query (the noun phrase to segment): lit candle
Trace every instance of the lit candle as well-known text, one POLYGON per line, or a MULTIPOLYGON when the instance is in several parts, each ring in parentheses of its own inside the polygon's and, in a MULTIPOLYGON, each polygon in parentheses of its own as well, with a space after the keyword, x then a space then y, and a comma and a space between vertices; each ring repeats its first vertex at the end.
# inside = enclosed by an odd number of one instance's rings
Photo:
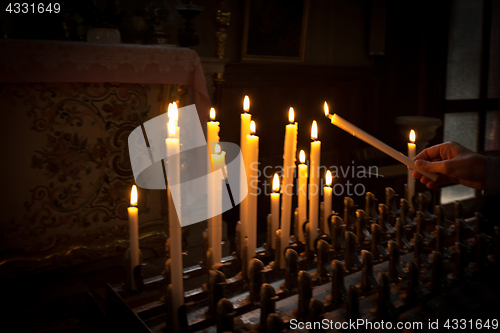
POLYGON ((282 192, 281 215, 281 240, 280 244, 281 248, 279 253, 280 257, 280 268, 285 268, 285 260, 284 253, 289 244, 290 229, 292 209, 293 184, 293 180, 295 168, 295 160, 297 140, 297 123, 294 123, 294 112, 293 108, 289 108, 289 123, 286 127, 283 160, 284 158, 283 173, 282 192))
POLYGON ((210 154, 213 154, 213 149, 218 142, 219 142, 219 138, 220 124, 218 121, 215 121, 216 117, 216 113, 214 108, 210 108, 210 117, 211 121, 207 122, 207 136, 208 146, 210 154))
MULTIPOLYGON (((179 136, 177 124, 177 106, 168 111, 169 117, 168 128, 169 136, 166 140, 167 157, 166 162, 166 171, 169 185, 168 198, 169 230, 170 248, 172 293, 173 307, 173 313, 177 313, 180 306, 184 305, 183 271, 182 254, 182 231, 180 222, 182 218, 180 212, 176 212, 173 197, 180 198, 180 190, 179 186, 172 186, 180 184, 180 155, 179 136)), ((174 327, 179 327, 178 321, 174 321, 174 327)))
POLYGON ((343 119, 336 114, 332 115, 327 114, 331 121, 331 123, 337 126, 345 131, 362 140, 383 152, 397 160, 406 165, 412 169, 417 170, 421 174, 430 179, 436 181, 438 176, 437 174, 424 171, 416 167, 414 161, 403 154, 394 149, 367 133, 343 119))
POLYGON ((324 214, 323 218, 324 224, 324 231, 328 236, 329 234, 328 218, 332 213, 332 176, 330 171, 328 170, 326 173, 326 184, 323 188, 324 196, 324 214))
POLYGON ((250 128, 251 114, 249 114, 250 106, 250 101, 248 96, 244 96, 243 111, 241 115, 240 132, 240 144, 243 161, 242 165, 240 167, 240 197, 244 199, 239 203, 241 225, 240 234, 241 247, 242 249, 244 240, 247 235, 247 225, 248 216, 247 212, 248 200, 248 196, 245 197, 248 186, 249 153, 247 147, 247 138, 250 133, 250 128))
POLYGON ((272 239, 272 249, 276 249, 275 239, 274 234, 277 229, 279 229, 279 217, 280 211, 279 213, 280 195, 279 191, 280 189, 280 185, 279 178, 278 174, 275 174, 273 178, 272 189, 273 189, 273 193, 271 193, 271 209, 272 227, 273 237, 271 237, 272 239))
MULTIPOLYGON (((407 199, 410 204, 410 207, 414 208, 413 207, 413 203, 412 199, 415 193, 415 180, 412 175, 413 171, 409 169, 407 172, 407 181, 408 197, 407 199)), ((410 142, 408 144, 408 156, 409 160, 414 158, 416 154, 415 133, 413 129, 410 131, 409 138, 410 142)))
POLYGON ((211 154, 212 163, 214 167, 214 172, 211 172, 208 178, 209 194, 208 198, 209 216, 211 216, 208 221, 209 246, 212 250, 213 258, 213 263, 221 263, 222 251, 221 245, 222 241, 222 206, 223 194, 222 190, 223 186, 225 172, 217 171, 220 169, 224 170, 225 166, 225 152, 221 152, 220 144, 215 144, 214 154, 211 154))
POLYGON ((130 259, 131 267, 130 265, 131 275, 131 289, 136 291, 135 279, 133 274, 135 267, 139 265, 139 243, 138 220, 138 210, 137 206, 138 198, 137 188, 135 184, 132 187, 130 199, 130 207, 128 207, 129 226, 130 248, 130 259))
POLYGON ((248 194, 247 211, 248 217, 246 229, 246 236, 248 241, 247 245, 248 263, 255 256, 257 237, 257 209, 258 187, 258 164, 259 142, 259 137, 255 135, 255 122, 252 120, 250 124, 250 129, 251 133, 247 137, 248 162, 249 168, 247 171, 249 182, 248 180, 249 185, 248 194))
POLYGON ((320 159, 321 141, 318 140, 317 125, 316 121, 313 121, 311 129, 311 139, 310 154, 311 168, 310 173, 309 196, 310 196, 309 203, 309 232, 310 238, 309 249, 314 251, 314 242, 317 237, 319 206, 320 178, 319 180, 320 172, 320 159))
POLYGON ((299 228, 295 232, 296 235, 301 242, 305 241, 303 230, 303 225, 307 219, 307 182, 308 174, 307 176, 308 168, 305 162, 305 154, 302 149, 299 154, 299 159, 300 163, 298 167, 298 192, 299 224, 299 228))

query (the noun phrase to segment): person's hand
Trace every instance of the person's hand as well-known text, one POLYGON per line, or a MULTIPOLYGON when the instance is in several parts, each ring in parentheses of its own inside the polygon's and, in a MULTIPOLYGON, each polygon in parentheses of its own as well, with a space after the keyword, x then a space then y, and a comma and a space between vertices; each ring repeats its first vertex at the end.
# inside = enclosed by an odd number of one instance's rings
POLYGON ((459 144, 455 142, 451 141, 437 145, 425 149, 413 158, 416 166, 424 171, 430 172, 438 174, 438 179, 433 181, 414 170, 412 176, 416 179, 418 179, 430 189, 432 189, 440 185, 451 183, 458 183, 475 189, 484 190, 484 171, 486 160, 485 156, 475 153, 459 144))

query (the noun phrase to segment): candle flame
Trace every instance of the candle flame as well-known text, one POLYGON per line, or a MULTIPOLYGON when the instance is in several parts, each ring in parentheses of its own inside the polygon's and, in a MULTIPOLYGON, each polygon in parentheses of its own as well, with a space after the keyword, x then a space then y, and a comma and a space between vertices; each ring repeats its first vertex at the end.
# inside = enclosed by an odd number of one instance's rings
POLYGON ((173 137, 174 135, 175 137, 176 129, 176 123, 172 120, 168 122, 168 129, 169 135, 173 137))
POLYGON ((325 116, 327 116, 328 118, 329 112, 329 108, 327 103, 325 100, 324 105, 324 110, 325 116))
POLYGON ((130 204, 131 206, 135 206, 137 205, 138 197, 137 189, 136 185, 133 185, 131 191, 130 204))
POLYGON ((172 102, 174 103, 169 104, 168 108, 168 112, 169 122, 172 121, 178 121, 178 111, 176 102, 172 102))
POLYGON ((243 104, 243 108, 245 112, 249 112, 250 108, 250 101, 248 96, 246 95, 245 95, 243 104))
POLYGON ((220 154, 221 152, 221 148, 219 144, 217 144, 215 145, 215 149, 214 149, 216 154, 220 154))
POLYGON ((330 171, 328 170, 326 174, 326 182, 327 186, 331 186, 332 182, 332 176, 330 171))
POLYGON ((250 130, 252 135, 255 134, 256 130, 256 126, 254 121, 252 120, 250 123, 250 130))
POLYGON ((317 125, 316 121, 313 121, 311 129, 311 139, 316 140, 318 138, 318 134, 317 125))
POLYGON ((415 143, 416 138, 415 131, 412 129, 410 132, 409 136, 409 140, 413 143, 415 143))
POLYGON ((293 124, 294 122, 294 111, 293 107, 290 107, 288 116, 289 122, 289 123, 293 124))
POLYGON ((280 188, 280 186, 279 177, 277 173, 276 172, 273 178, 273 190, 274 192, 278 192, 280 188))
POLYGON ((212 107, 210 110, 210 118, 213 122, 215 119, 216 113, 214 108, 212 107))
POLYGON ((301 150, 299 154, 299 160, 301 164, 304 164, 305 162, 305 154, 304 150, 301 150))

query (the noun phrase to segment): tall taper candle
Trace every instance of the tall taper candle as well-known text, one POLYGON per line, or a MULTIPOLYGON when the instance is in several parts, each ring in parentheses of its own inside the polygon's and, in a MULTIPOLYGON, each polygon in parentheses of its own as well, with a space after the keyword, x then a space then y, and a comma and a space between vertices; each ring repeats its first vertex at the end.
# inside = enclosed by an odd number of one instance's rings
POLYGON ((328 170, 326 173, 326 184, 323 188, 324 198, 324 208, 323 213, 324 213, 323 217, 324 225, 324 232, 328 235, 330 235, 329 225, 328 222, 328 218, 332 213, 332 179, 331 172, 328 170))
MULTIPOLYGON (((173 312, 177 315, 179 307, 184 304, 183 272, 182 251, 182 231, 180 222, 182 218, 180 215, 180 210, 176 211, 173 199, 174 196, 180 198, 180 189, 178 186, 173 188, 169 185, 168 209, 169 217, 169 230, 171 265, 171 280, 172 286, 173 312)), ((170 118, 168 125, 169 136, 166 140, 167 154, 166 172, 169 184, 180 184, 180 148, 178 134, 176 131, 178 129, 176 121, 170 118)), ((174 316, 174 330, 179 328, 178 318, 174 316)))
MULTIPOLYGON (((250 106, 250 101, 248 96, 244 96, 243 109, 244 112, 241 114, 240 135, 240 144, 243 160, 243 162, 240 168, 240 197, 244 197, 244 190, 248 188, 248 177, 249 165, 248 163, 249 159, 247 145, 247 137, 250 133, 251 114, 249 114, 250 106)), ((248 200, 248 196, 239 203, 240 214, 240 218, 241 226, 240 235, 241 233, 240 241, 241 243, 240 248, 243 248, 243 244, 244 240, 247 235, 248 213, 247 214, 248 200)))
POLYGON ((221 262, 222 252, 222 209, 223 191, 222 193, 225 172, 217 171, 217 170, 225 168, 225 152, 221 151, 220 145, 216 143, 214 152, 211 156, 215 173, 211 173, 212 177, 209 177, 208 191, 209 195, 209 216, 211 216, 208 221, 208 226, 209 246, 212 250, 213 260, 214 264, 221 262), (215 177, 220 174, 222 177, 215 177))
POLYGON ((295 168, 295 160, 297 140, 297 123, 294 123, 294 112, 293 108, 289 108, 289 123, 286 127, 285 137, 284 152, 283 158, 284 160, 283 173, 284 171, 281 193, 282 193, 281 216, 280 264, 280 268, 285 268, 285 260, 284 253, 289 244, 290 229, 292 209, 293 184, 293 180, 295 168))
MULTIPOLYGON (((413 170, 408 170, 407 173, 408 198, 407 199, 411 207, 413 208, 413 200, 412 200, 415 193, 415 180, 412 175, 413 174, 413 170)), ((414 130, 413 129, 410 131, 409 138, 410 142, 408 144, 408 157, 409 159, 413 159, 415 157, 416 153, 416 148, 415 141, 416 139, 414 130)))
POLYGON ((279 191, 280 189, 280 183, 278 174, 274 174, 272 185, 272 189, 273 191, 270 196, 271 198, 271 211, 272 227, 273 237, 271 237, 272 241, 272 248, 276 250, 276 243, 274 235, 275 231, 279 228, 279 221, 280 211, 279 213, 280 195, 279 191))
POLYGON ((255 123, 252 119, 250 126, 251 134, 247 136, 248 161, 249 167, 248 171, 247 171, 249 182, 247 209, 248 219, 246 229, 248 243, 247 252, 248 258, 248 262, 255 257, 257 240, 257 202, 259 186, 258 185, 258 170, 259 137, 255 135, 255 123))
POLYGON ((130 259, 131 267, 129 268, 131 271, 131 286, 132 290, 136 290, 136 286, 133 271, 135 267, 139 265, 139 243, 138 220, 138 210, 137 206, 138 198, 137 188, 135 184, 132 187, 130 199, 130 207, 128 207, 129 226, 130 248, 130 259))
POLYGON ((312 140, 310 148, 310 157, 311 165, 309 191, 309 232, 310 238, 309 249, 314 252, 314 242, 317 237, 318 220, 319 210, 320 174, 320 158, 321 142, 317 139, 318 135, 317 130, 317 124, 314 120, 311 129, 311 138, 312 140))
POLYGON ((299 220, 299 230, 295 230, 295 234, 301 242, 305 242, 305 238, 302 227, 304 223, 307 219, 307 196, 308 190, 307 186, 308 174, 308 167, 305 163, 305 154, 302 149, 299 154, 299 159, 300 163, 298 166, 298 198, 299 220))

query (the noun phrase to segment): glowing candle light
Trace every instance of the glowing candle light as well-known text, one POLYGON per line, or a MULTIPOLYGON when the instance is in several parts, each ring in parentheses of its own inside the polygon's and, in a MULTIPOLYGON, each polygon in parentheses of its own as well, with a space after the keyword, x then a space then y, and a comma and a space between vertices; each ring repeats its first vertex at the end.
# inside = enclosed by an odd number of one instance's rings
POLYGON ((280 192, 279 194, 280 188, 280 183, 279 179, 278 174, 274 174, 273 181, 272 185, 273 193, 271 193, 271 207, 272 229, 273 234, 272 241, 272 248, 275 249, 275 239, 274 234, 277 229, 279 229, 279 217, 280 192))
MULTIPOLYGON (((413 200, 412 200, 415 193, 415 180, 412 175, 413 171, 414 170, 408 170, 407 173, 407 184, 408 196, 407 200, 409 201, 411 207, 413 208, 413 200)), ((416 138, 413 128, 410 132, 409 137, 410 142, 408 144, 408 158, 412 160, 415 157, 416 153, 416 146, 415 142, 416 138)))
POLYGON ((209 172, 208 183, 208 188, 209 194, 208 198, 209 216, 211 216, 208 221, 209 246, 212 251, 214 265, 221 262, 222 254, 222 212, 223 188, 225 180, 224 179, 224 172, 221 171, 225 169, 225 157, 226 153, 222 151, 219 144, 215 144, 214 152, 211 156, 214 170, 209 172))
POLYGON ((294 123, 294 109, 290 106, 288 117, 289 123, 286 127, 283 160, 284 158, 283 171, 282 193, 281 214, 281 246, 280 253, 281 257, 280 264, 280 268, 285 268, 285 260, 284 256, 285 248, 289 246, 289 241, 291 221, 293 188, 293 180, 295 168, 295 162, 297 139, 297 123, 294 123))
POLYGON ((308 167, 305 163, 305 153, 302 149, 299 154, 299 159, 300 163, 298 166, 298 197, 299 219, 299 230, 295 231, 296 235, 301 242, 305 242, 305 238, 302 227, 307 218, 307 191, 308 193, 307 185, 307 181, 308 177, 307 173, 308 171, 308 167))
POLYGON ((310 238, 309 249, 314 251, 314 242, 317 237, 318 220, 319 210, 320 174, 320 159, 321 143, 318 139, 317 122, 313 121, 311 129, 311 137, 310 156, 311 166, 310 175, 309 194, 310 198, 309 201, 309 230, 310 238))
POLYGON ((131 286, 132 290, 136 290, 134 275, 133 273, 136 266, 140 265, 139 258, 139 243, 138 220, 138 210, 137 206, 138 198, 137 188, 136 185, 133 185, 131 190, 130 201, 130 207, 128 207, 129 227, 130 249, 130 261, 131 265, 129 269, 131 270, 131 286))

